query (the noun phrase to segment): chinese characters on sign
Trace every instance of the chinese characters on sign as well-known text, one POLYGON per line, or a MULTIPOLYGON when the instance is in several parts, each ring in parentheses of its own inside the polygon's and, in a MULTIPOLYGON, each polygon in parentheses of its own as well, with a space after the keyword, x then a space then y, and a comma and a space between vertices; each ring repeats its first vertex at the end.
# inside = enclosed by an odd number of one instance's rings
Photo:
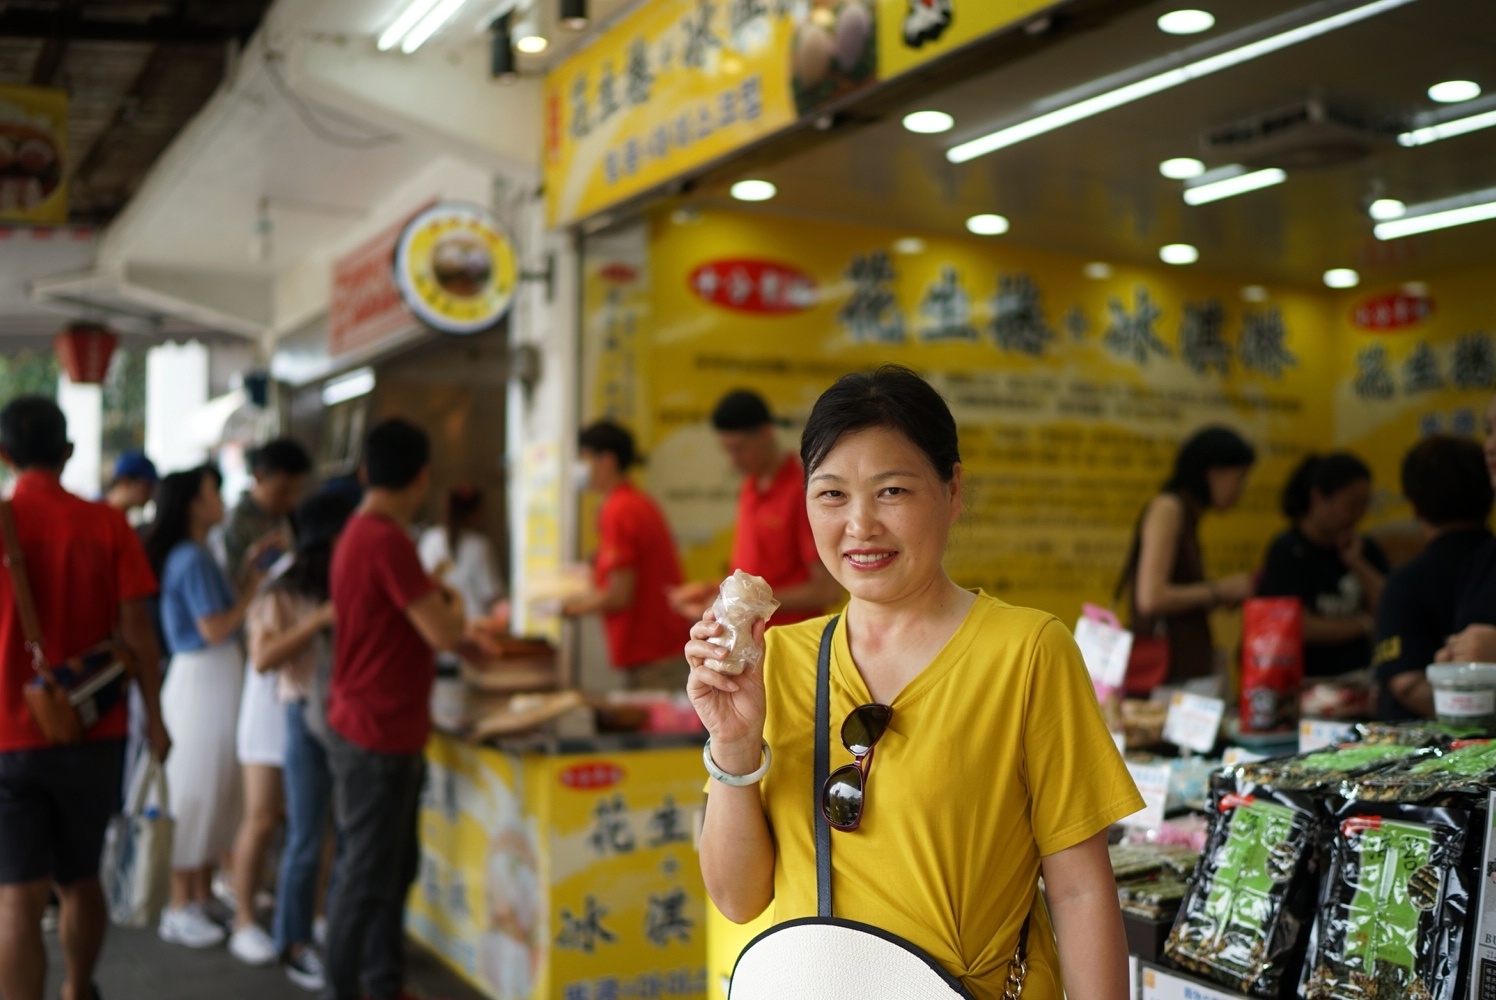
POLYGON ((866 256, 855 256, 844 276, 854 285, 851 297, 838 314, 837 321, 850 333, 853 343, 903 343, 906 339, 904 320, 891 286, 896 276, 889 255, 882 250, 866 256))
MULTIPOLYGON (((1456 390, 1486 392, 1496 388, 1496 346, 1490 334, 1474 332, 1459 337, 1448 352, 1447 365, 1433 345, 1425 341, 1417 342, 1400 364, 1400 388, 1402 396, 1415 396, 1452 388, 1456 390)), ((1363 400, 1391 400, 1399 396, 1399 380, 1394 376, 1393 363, 1384 344, 1376 343, 1362 348, 1355 356, 1356 373, 1352 385, 1356 396, 1363 400)))
POLYGON ((1106 347, 1114 355, 1139 365, 1146 365, 1152 356, 1169 357, 1169 349, 1156 333, 1155 324, 1162 314, 1145 288, 1135 289, 1133 312, 1129 313, 1121 301, 1114 297, 1108 302, 1109 326, 1102 340, 1106 347))

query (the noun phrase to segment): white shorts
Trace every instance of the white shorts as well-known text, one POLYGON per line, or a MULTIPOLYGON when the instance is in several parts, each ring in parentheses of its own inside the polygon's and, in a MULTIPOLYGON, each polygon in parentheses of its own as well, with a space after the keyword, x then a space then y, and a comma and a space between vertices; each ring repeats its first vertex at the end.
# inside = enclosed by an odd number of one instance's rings
POLYGON ((261 673, 250 666, 246 671, 237 729, 237 754, 240 764, 269 766, 280 768, 284 766, 287 734, 286 707, 278 698, 278 674, 274 672, 261 673))

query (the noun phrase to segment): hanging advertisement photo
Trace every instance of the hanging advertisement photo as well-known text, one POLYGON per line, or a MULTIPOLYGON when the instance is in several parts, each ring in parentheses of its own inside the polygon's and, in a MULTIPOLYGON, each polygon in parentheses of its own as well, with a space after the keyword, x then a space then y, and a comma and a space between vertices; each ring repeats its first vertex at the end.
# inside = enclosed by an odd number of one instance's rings
POLYGON ((417 318, 439 332, 462 335, 475 334, 491 328, 504 318, 513 302, 517 278, 514 244, 495 215, 480 206, 448 201, 433 206, 414 217, 401 234, 394 251, 394 281, 405 304, 417 318))

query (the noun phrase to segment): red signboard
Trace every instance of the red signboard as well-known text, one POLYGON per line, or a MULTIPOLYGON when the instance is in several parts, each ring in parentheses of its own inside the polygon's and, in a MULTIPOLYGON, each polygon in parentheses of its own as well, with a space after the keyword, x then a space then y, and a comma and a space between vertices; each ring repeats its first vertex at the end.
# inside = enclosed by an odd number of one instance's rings
POLYGON ((417 321, 403 304, 393 278, 393 263, 395 247, 408 222, 407 218, 379 234, 333 264, 332 291, 329 312, 328 352, 330 356, 337 356, 378 343, 386 337, 415 325, 417 321))
POLYGON ((625 776, 624 770, 611 762, 599 760, 586 762, 571 766, 560 772, 559 777, 560 783, 565 787, 577 790, 593 791, 605 789, 621 783, 625 776))
POLYGON ((718 306, 741 312, 772 315, 796 312, 813 307, 818 301, 817 285, 813 277, 789 265, 771 261, 751 259, 727 259, 704 263, 693 270, 687 279, 692 290, 699 298, 718 306))
POLYGON ((1425 295, 1413 295, 1400 291, 1369 298, 1357 304, 1352 311, 1352 319, 1357 327, 1374 332, 1390 332, 1416 326, 1434 313, 1434 299, 1425 295))

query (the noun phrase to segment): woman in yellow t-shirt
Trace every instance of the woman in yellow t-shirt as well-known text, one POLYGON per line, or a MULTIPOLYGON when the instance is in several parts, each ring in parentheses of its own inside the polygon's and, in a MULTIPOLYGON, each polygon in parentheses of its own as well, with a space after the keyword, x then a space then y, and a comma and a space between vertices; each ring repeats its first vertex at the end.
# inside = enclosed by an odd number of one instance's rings
MULTIPOLYGON (((940 394, 909 369, 887 365, 872 373, 844 376, 818 400, 802 438, 808 511, 820 558, 851 597, 832 640, 830 721, 833 771, 853 758, 841 745, 843 719, 870 703, 890 709, 859 797, 835 796, 832 863, 835 915, 878 926, 919 946, 982 1000, 1001 998, 1024 919, 1032 915, 1024 1000, 1123 1000, 1127 995, 1127 952, 1104 831, 1143 804, 1103 722, 1086 670, 1071 636, 1058 619, 955 586, 942 567, 948 536, 964 505, 955 421, 940 394), (1036 889, 1043 874, 1048 908, 1036 889)), ((730 778, 760 771, 766 745, 773 762, 755 788, 711 781, 700 854, 707 890, 722 913, 740 923, 773 906, 775 922, 816 915, 813 765, 817 655, 826 617, 754 635, 765 647, 762 665, 732 678, 705 665, 726 652, 707 640, 722 633, 709 612, 691 630, 689 695, 710 733, 709 754, 718 772, 730 778)))

